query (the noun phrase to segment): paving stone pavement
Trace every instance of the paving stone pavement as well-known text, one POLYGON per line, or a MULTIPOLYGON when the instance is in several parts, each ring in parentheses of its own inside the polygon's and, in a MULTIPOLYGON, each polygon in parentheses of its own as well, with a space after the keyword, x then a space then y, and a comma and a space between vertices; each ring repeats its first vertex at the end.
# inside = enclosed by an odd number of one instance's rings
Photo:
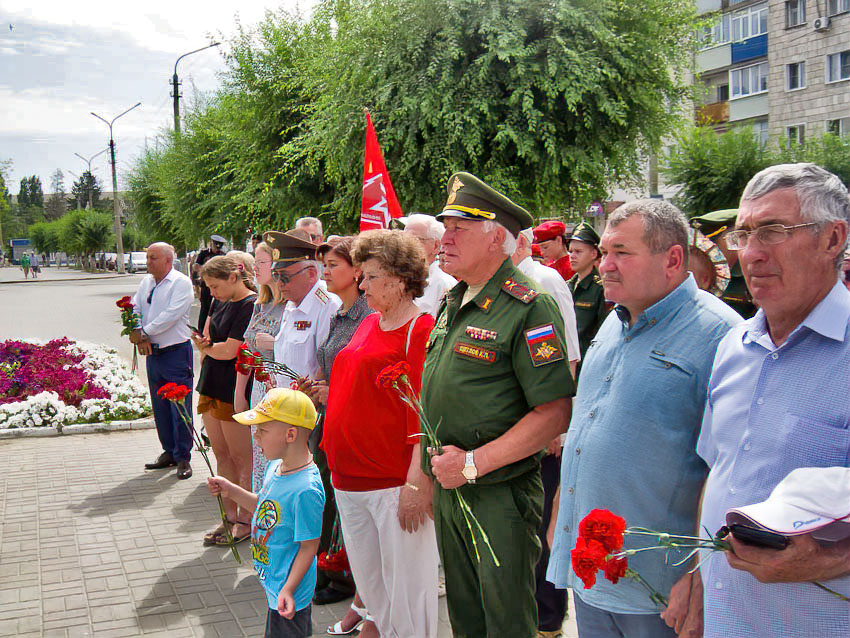
MULTIPOLYGON (((239 545, 244 564, 238 566, 227 549, 202 547, 201 536, 216 524, 218 509, 205 487, 206 468, 197 454, 192 479, 178 482, 173 470, 145 471, 142 464, 157 457, 159 449, 154 430, 147 430, 0 441, 0 533, 0 636, 74 638, 92 636, 115 638, 126 636, 230 638, 244 636, 262 636, 266 611, 264 595, 251 567, 249 544, 239 545)), ((348 602, 313 608, 314 634, 318 636, 345 614, 348 602)), ((451 637, 444 600, 440 600, 439 638, 451 637)), ((566 622, 566 638, 576 636, 573 622, 566 622)))

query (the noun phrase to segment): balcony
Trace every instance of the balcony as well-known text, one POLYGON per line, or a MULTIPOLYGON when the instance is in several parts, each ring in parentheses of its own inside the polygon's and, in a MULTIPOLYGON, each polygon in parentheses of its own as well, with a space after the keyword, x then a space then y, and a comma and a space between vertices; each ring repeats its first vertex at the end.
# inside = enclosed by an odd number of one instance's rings
POLYGON ((703 105, 695 109, 695 119, 698 123, 715 124, 723 123, 728 121, 730 113, 728 101, 721 101, 703 105))
POLYGON ((758 58, 767 56, 768 48, 768 37, 766 33, 762 35, 756 36, 740 42, 734 42, 731 46, 731 63, 735 64, 758 58))

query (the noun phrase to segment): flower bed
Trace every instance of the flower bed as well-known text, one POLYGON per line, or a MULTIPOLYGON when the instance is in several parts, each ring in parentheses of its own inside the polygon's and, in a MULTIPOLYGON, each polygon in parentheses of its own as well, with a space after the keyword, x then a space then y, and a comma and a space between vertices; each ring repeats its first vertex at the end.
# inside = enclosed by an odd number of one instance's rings
POLYGON ((60 430, 64 425, 139 418, 151 414, 150 402, 146 389, 131 372, 115 350, 98 345, 76 342, 63 338, 47 342, 6 340, 0 343, 0 429, 28 427, 55 427, 60 430))

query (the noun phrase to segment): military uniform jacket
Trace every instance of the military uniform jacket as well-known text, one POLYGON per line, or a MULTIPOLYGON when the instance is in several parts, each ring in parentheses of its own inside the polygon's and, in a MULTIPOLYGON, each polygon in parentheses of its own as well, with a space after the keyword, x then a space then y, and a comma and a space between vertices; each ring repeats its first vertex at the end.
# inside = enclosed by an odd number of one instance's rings
POLYGON ((740 263, 736 263, 730 270, 730 280, 721 297, 722 300, 745 319, 749 319, 755 315, 757 308, 753 302, 752 297, 747 287, 740 263))
POLYGON ((569 281, 568 285, 573 296, 581 355, 583 359, 590 344, 604 320, 610 310, 610 306, 605 302, 603 289, 598 271, 594 268, 584 279, 579 280, 579 275, 575 274, 569 281))
MULTIPOLYGON (((463 281, 451 289, 441 303, 435 327, 427 344, 421 398, 425 413, 442 444, 472 450, 499 437, 512 427, 534 407, 575 394, 575 387, 567 362, 563 321, 554 300, 547 294, 532 290, 533 283, 507 260, 473 300, 461 306, 467 286, 463 281)), ((538 467, 538 456, 532 456, 481 477, 478 483, 494 483, 514 478, 538 467)))

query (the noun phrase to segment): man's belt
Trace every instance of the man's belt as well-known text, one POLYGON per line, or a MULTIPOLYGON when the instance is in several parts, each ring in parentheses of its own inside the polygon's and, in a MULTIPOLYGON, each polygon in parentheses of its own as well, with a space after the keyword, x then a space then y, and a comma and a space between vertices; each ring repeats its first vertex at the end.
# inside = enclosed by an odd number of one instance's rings
POLYGON ((152 351, 152 355, 163 354, 175 350, 182 347, 189 342, 188 340, 181 343, 175 344, 168 346, 164 347, 160 347, 155 344, 151 343, 152 351))

